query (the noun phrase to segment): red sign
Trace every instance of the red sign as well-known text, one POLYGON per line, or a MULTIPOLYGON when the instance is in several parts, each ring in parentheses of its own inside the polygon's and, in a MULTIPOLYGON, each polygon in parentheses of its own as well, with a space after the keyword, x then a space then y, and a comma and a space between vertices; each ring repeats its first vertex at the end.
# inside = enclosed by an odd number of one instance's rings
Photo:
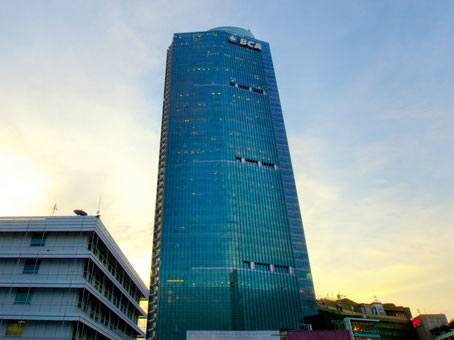
POLYGON ((413 325, 415 329, 417 325, 421 324, 422 320, 421 322, 421 319, 415 319, 411 320, 413 324, 413 325))

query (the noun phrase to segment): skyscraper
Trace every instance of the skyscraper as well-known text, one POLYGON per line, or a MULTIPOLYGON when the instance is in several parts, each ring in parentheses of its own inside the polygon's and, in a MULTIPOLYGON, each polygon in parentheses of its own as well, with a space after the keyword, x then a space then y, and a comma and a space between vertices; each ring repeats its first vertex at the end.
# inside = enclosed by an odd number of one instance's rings
POLYGON ((154 236, 147 339, 167 340, 186 339, 186 330, 253 330, 298 329, 305 316, 317 313, 313 286, 294 179, 270 50, 268 43, 255 39, 250 31, 234 27, 220 27, 204 32, 175 34, 167 55, 154 236))

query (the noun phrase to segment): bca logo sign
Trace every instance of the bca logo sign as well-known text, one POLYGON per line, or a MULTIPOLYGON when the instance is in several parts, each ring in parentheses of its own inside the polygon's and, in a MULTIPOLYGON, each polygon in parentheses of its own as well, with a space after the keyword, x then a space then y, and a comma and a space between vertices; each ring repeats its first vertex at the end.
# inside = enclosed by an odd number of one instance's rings
POLYGON ((252 49, 259 50, 263 49, 262 48, 261 44, 253 41, 249 41, 244 38, 237 38, 236 36, 232 35, 231 34, 228 39, 230 42, 239 44, 240 45, 248 47, 252 49))

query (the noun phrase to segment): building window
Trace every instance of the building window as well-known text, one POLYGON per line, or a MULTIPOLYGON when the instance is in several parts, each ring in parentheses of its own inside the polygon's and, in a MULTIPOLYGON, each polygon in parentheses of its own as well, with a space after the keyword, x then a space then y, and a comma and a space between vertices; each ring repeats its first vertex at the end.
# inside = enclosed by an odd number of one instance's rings
POLYGON ((12 336, 21 337, 23 334, 26 323, 26 321, 16 321, 12 320, 8 322, 8 328, 7 326, 6 336, 12 336))
POLYGON ((30 245, 32 247, 40 247, 45 246, 46 236, 44 233, 33 233, 30 245))
POLYGON ((288 266, 280 265, 275 265, 275 271, 279 273, 289 273, 289 268, 288 266))
POLYGON ((23 274, 37 274, 39 269, 40 264, 40 260, 38 259, 26 259, 25 262, 23 272, 23 274))
POLYGON ((257 270, 266 271, 270 271, 270 264, 262 263, 255 263, 255 269, 257 270))
POLYGON ((30 304, 30 303, 32 296, 32 292, 31 288, 17 288, 16 292, 15 303, 16 304, 30 304))

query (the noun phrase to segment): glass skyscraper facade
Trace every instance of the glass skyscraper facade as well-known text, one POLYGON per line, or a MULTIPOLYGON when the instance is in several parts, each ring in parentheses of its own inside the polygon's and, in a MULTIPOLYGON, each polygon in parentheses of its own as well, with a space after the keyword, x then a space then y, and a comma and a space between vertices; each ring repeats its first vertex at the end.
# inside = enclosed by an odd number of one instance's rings
POLYGON ((152 263, 147 339, 167 340, 186 339, 186 330, 255 330, 298 329, 305 316, 317 313, 312 279, 293 173, 272 61, 269 44, 254 38, 250 31, 234 27, 220 27, 209 31, 175 34, 167 56, 152 263))

